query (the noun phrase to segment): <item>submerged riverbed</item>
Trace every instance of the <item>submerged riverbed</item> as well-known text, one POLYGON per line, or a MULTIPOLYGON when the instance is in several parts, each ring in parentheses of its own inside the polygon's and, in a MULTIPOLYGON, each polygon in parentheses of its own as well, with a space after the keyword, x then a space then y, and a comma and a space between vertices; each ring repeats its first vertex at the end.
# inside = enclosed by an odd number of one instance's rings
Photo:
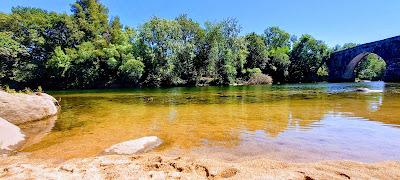
MULTIPOLYGON (((272 159, 299 162, 309 162, 323 160, 355 160, 365 162, 373 162, 387 160, 400 160, 400 84, 392 84, 380 82, 370 82, 368 83, 347 83, 335 84, 329 83, 252 86, 151 89, 100 90, 80 91, 62 91, 49 93, 61 100, 62 109, 54 126, 50 132, 35 141, 24 146, 21 152, 30 152, 32 157, 39 158, 65 160, 78 157, 87 157, 99 155, 106 148, 116 143, 149 135, 159 136, 165 143, 155 151, 166 153, 190 153, 212 157, 219 157, 233 160, 239 157, 249 157, 262 156, 272 159), (364 87, 375 90, 383 90, 383 93, 369 93, 351 92, 358 87, 364 87)), ((40 123, 47 126, 55 123, 40 123)))

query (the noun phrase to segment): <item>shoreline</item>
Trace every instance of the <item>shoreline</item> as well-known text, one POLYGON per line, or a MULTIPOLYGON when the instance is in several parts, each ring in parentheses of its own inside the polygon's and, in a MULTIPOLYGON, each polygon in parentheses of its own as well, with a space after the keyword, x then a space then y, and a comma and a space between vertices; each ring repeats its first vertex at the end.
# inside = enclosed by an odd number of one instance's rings
MULTIPOLYGON (((366 163, 357 161, 343 160, 320 160, 309 162, 292 162, 285 159, 276 160, 270 156, 264 155, 243 156, 241 155, 225 154, 219 150, 211 151, 202 151, 202 153, 184 152, 159 151, 155 150, 150 152, 131 155, 109 155, 101 154, 91 157, 74 158, 66 160, 58 160, 47 153, 48 158, 41 159, 28 153, 14 151, 7 155, 0 156, 0 179, 125 179, 129 178, 146 179, 218 179, 222 178, 241 179, 369 179, 373 178, 380 179, 400 179, 400 160, 395 160, 383 161, 372 163, 366 163)), ((24 147, 30 144, 26 142, 34 143, 43 137, 53 127, 57 117, 48 121, 33 121, 32 124, 18 124, 27 136, 24 147), (41 127, 39 130, 33 127, 41 127)), ((54 102, 46 98, 47 103, 50 107, 55 106, 54 102)), ((273 150, 267 148, 268 152, 273 150)), ((249 145, 244 148, 251 148, 249 145)))
POLYGON ((367 179, 371 178, 386 179, 400 179, 400 161, 388 161, 373 163, 364 163, 353 161, 340 160, 328 161, 322 161, 310 163, 295 163, 271 160, 266 158, 258 157, 241 159, 232 161, 215 158, 199 157, 184 155, 168 155, 161 153, 150 152, 136 155, 108 155, 85 158, 78 158, 59 163, 51 162, 51 160, 32 159, 25 154, 4 157, 0 157, 0 178, 9 179, 23 179, 27 178, 46 179, 60 178, 65 179, 85 179, 89 178, 110 179, 122 179, 130 177, 149 179, 201 179, 228 178, 239 179, 248 178, 255 179, 259 178, 284 179, 355 179, 367 179))

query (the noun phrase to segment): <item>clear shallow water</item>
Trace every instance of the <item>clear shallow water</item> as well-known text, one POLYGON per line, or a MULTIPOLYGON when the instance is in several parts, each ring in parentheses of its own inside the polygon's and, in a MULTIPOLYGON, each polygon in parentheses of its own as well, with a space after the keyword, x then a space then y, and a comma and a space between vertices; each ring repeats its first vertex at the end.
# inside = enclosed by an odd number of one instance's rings
POLYGON ((329 83, 257 86, 184 88, 117 90, 102 90, 51 92, 57 99, 61 98, 62 110, 51 132, 35 143, 24 147, 22 151, 31 152, 33 157, 64 160, 70 158, 94 156, 100 154, 102 150, 116 143, 127 140, 149 135, 157 135, 165 142, 157 151, 168 152, 182 151, 207 155, 218 153, 230 154, 236 157, 263 155, 274 159, 300 162, 322 160, 344 159, 368 162, 387 160, 400 160, 400 85, 380 82, 356 83, 333 84, 329 83), (358 87, 365 87, 375 90, 384 90, 384 93, 362 93, 350 92, 358 87))

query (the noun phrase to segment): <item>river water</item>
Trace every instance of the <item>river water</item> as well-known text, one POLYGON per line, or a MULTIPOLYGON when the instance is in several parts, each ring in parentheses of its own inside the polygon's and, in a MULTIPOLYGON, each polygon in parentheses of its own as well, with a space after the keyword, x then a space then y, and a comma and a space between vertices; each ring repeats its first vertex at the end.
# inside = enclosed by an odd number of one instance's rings
POLYGON ((368 82, 366 83, 328 83, 251 86, 211 87, 152 89, 97 90, 51 92, 52 95, 61 100, 62 109, 53 128, 36 142, 24 147, 21 151, 30 153, 36 158, 67 160, 71 158, 96 156, 109 146, 124 141, 150 135, 159 136, 165 143, 154 151, 166 153, 189 153, 233 159, 240 157, 251 157, 264 156, 272 159, 299 162, 309 162, 323 160, 353 160, 365 162, 372 162, 388 160, 400 160, 400 85, 380 82, 368 82), (360 86, 375 90, 381 90, 384 92, 365 93, 352 91, 360 86))

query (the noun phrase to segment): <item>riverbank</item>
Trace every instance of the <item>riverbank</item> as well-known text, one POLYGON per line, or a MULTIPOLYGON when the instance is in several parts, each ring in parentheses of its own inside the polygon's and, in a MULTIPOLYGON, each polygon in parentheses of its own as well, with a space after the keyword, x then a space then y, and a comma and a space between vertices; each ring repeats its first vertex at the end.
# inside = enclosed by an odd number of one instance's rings
POLYGON ((278 161, 274 161, 261 157, 256 157, 232 161, 215 158, 209 159, 205 157, 177 156, 165 155, 158 153, 147 153, 138 155, 111 155, 87 158, 81 158, 69 160, 61 163, 54 163, 48 160, 31 159, 26 155, 13 156, 0 158, 0 178, 5 179, 111 179, 125 179, 133 177, 139 179, 217 179, 222 178, 245 179, 355 179, 400 179, 400 162, 392 161, 369 164, 350 161, 327 161, 312 163, 290 163, 278 161))

